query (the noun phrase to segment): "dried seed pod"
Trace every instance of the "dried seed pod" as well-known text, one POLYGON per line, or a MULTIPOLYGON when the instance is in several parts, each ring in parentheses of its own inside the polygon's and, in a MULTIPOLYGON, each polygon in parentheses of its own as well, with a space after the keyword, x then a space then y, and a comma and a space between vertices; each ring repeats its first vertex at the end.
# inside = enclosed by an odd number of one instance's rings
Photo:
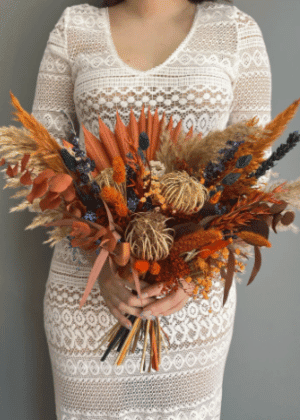
POLYGON ((294 221, 295 217, 295 212, 291 211, 287 211, 282 217, 281 222, 283 225, 287 226, 289 225, 294 221))
POLYGON ((169 218, 160 213, 153 211, 136 213, 134 218, 129 223, 125 231, 125 240, 130 243, 131 251, 136 258, 150 261, 163 259, 167 257, 174 242, 174 236, 170 233, 175 231, 171 228, 167 228, 166 222, 169 218))
POLYGON ((284 203, 278 204, 274 203, 271 207, 270 205, 270 212, 273 214, 280 213, 287 207, 288 203, 284 201, 282 202, 284 203))
POLYGON ((200 210, 203 206, 208 197, 208 191, 205 186, 198 181, 195 177, 191 177, 186 171, 174 171, 163 175, 160 180, 161 188, 161 193, 165 199, 167 204, 172 206, 173 209, 181 212, 190 213, 194 213, 200 210))
POLYGON ((281 221, 282 217, 283 217, 281 213, 278 213, 274 215, 272 223, 272 227, 275 233, 277 233, 276 228, 277 224, 281 221))

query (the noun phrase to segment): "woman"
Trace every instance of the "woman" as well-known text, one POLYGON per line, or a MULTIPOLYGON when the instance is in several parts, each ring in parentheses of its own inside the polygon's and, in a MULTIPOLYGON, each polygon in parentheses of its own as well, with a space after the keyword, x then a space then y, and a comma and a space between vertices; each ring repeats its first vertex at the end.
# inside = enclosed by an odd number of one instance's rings
MULTIPOLYGON (((75 123, 84 124, 86 128, 99 138, 98 116, 114 131, 117 110, 125 125, 129 123, 130 108, 139 119, 143 104, 153 110, 158 107, 159 117, 165 110, 167 120, 173 115, 174 127, 181 118, 186 133, 192 124, 195 131, 205 134, 214 129, 223 129, 228 125, 257 115, 262 126, 271 120, 271 75, 269 61, 261 31, 255 20, 232 4, 198 0, 127 0, 123 1, 107 1, 104 7, 83 4, 66 8, 50 35, 40 67, 33 107, 33 115, 44 124, 60 144, 66 133, 60 109, 69 114, 75 123)), ((236 285, 235 278, 226 304, 222 307, 224 282, 216 281, 208 300, 192 300, 183 289, 169 296, 157 299, 161 289, 141 283, 146 297, 141 301, 129 290, 132 284, 112 275, 107 263, 99 276, 101 287, 96 283, 85 305, 79 310, 79 303, 83 294, 91 268, 91 263, 85 259, 79 249, 70 248, 67 239, 55 245, 44 300, 44 322, 53 372, 57 416, 58 420, 109 419, 220 419, 224 370, 233 331, 236 303, 236 285), (160 371, 140 374, 139 369, 141 346, 118 367, 113 364, 117 354, 113 351, 104 363, 100 361, 104 346, 96 353, 100 339, 117 320, 130 328, 125 314, 132 314, 146 318, 159 315, 162 326, 170 337, 170 352, 163 353, 160 371)), ((80 144, 84 149, 84 140, 80 126, 80 144)))

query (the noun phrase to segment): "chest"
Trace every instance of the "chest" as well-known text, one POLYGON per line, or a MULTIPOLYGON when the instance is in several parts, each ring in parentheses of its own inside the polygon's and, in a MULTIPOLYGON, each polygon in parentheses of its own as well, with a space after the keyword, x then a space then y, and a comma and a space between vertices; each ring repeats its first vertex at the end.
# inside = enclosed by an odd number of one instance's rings
POLYGON ((142 71, 146 71, 155 67, 165 62, 172 53, 177 49, 187 36, 193 24, 194 14, 176 24, 168 22, 164 23, 153 23, 142 24, 133 20, 127 19, 115 13, 110 13, 110 30, 112 39, 115 49, 121 60, 129 66, 142 71))

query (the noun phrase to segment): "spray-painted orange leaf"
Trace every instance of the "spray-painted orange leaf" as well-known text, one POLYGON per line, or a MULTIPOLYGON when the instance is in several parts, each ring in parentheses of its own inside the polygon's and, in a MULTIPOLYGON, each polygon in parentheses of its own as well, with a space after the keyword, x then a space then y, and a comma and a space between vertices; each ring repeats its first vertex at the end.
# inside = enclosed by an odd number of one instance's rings
POLYGON ((71 202, 76 198, 76 194, 75 189, 73 184, 70 184, 68 188, 64 191, 61 194, 61 195, 65 200, 67 202, 71 202))
POLYGON ((125 161, 126 161, 126 155, 129 151, 128 144, 128 134, 127 130, 120 117, 118 111, 116 113, 116 120, 115 135, 117 140, 118 146, 120 153, 121 158, 125 161))
POLYGON ((110 158, 107 155, 106 150, 103 145, 99 140, 99 139, 86 129, 84 125, 82 127, 84 135, 85 145, 87 156, 91 159, 95 161, 96 170, 92 173, 94 177, 94 173, 97 169, 98 173, 104 169, 111 166, 110 158))
POLYGON ((62 173, 58 173, 60 174, 57 174, 48 181, 49 186, 49 190, 52 192, 60 193, 64 191, 72 184, 73 180, 73 179, 70 175, 62 173))
POLYGON ((44 182, 44 180, 47 180, 53 177, 56 173, 51 169, 48 168, 44 170, 34 179, 34 183, 36 184, 44 182))
POLYGON ((33 183, 31 176, 31 172, 29 170, 25 170, 27 171, 20 177, 20 183, 24 185, 32 185, 33 183))
POLYGON ((75 200, 66 206, 67 211, 74 216, 81 218, 86 212, 86 206, 79 200, 75 200))
MULTIPOLYGON (((86 250, 96 249, 100 246, 98 244, 94 244, 102 235, 103 237, 103 233, 99 231, 98 230, 95 234, 95 235, 89 237, 83 238, 75 238, 71 240, 71 243, 72 247, 78 247, 82 248, 86 250)), ((103 244, 103 241, 101 241, 101 244, 103 244)))
POLYGON ((105 150, 105 153, 110 163, 110 167, 112 165, 112 161, 115 156, 121 156, 121 154, 119 146, 115 135, 106 125, 101 119, 100 117, 98 118, 99 124, 99 138, 101 139, 102 145, 105 150))
POLYGON ((0 166, 2 166, 6 163, 5 158, 2 158, 0 162, 0 166))
POLYGON ((132 108, 131 107, 130 114, 130 122, 128 126, 128 134, 131 139, 132 139, 134 147, 135 147, 137 151, 138 148, 139 140, 139 131, 138 124, 134 115, 132 108))
POLYGON ((146 123, 145 111, 144 109, 144 105, 143 103, 142 109, 140 115, 139 122, 138 120, 139 133, 148 131, 147 130, 146 123))
POLYGON ((47 209, 56 209, 61 203, 61 199, 59 195, 59 194, 48 191, 47 195, 40 201, 39 205, 42 211, 44 211, 47 209))
POLYGON ((74 221, 72 225, 72 230, 70 234, 71 236, 80 237, 86 237, 90 236, 91 232, 91 228, 90 227, 87 223, 79 221, 74 221))
POLYGON ((153 158, 154 151, 156 150, 157 140, 160 133, 160 124, 157 107, 155 110, 155 113, 153 117, 153 121, 152 136, 150 140, 150 144, 148 148, 147 147, 146 156, 149 161, 150 160, 153 158))
POLYGON ((8 165, 6 172, 6 173, 9 177, 13 177, 17 175, 18 173, 18 163, 13 167, 10 166, 12 165, 8 165))
POLYGON ((35 181, 34 180, 32 189, 30 193, 26 198, 32 205, 34 199, 37 198, 39 198, 45 195, 48 190, 48 181, 45 179, 43 182, 39 183, 35 183, 35 181))

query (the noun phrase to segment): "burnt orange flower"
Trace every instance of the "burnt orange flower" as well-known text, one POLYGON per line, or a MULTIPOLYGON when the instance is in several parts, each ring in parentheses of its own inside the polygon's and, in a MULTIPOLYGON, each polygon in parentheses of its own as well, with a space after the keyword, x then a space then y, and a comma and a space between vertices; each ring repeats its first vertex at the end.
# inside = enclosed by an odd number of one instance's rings
POLYGON ((126 169, 123 160, 120 156, 116 156, 113 160, 113 180, 117 183, 119 184, 125 182, 126 180, 126 169))
POLYGON ((151 274, 156 275, 160 272, 161 266, 160 268, 160 264, 155 261, 153 262, 152 262, 150 266, 150 270, 149 270, 151 274))
POLYGON ((114 205, 115 209, 119 216, 126 217, 128 213, 128 209, 125 203, 125 201, 122 194, 113 187, 111 186, 104 186, 101 191, 101 195, 104 200, 108 203, 114 205))
POLYGON ((265 238, 258 234, 252 232, 246 231, 240 231, 242 232, 237 232, 236 235, 240 237, 242 240, 249 244, 253 245, 270 247, 272 246, 270 242, 265 238))
POLYGON ((148 271, 149 267, 149 262, 145 260, 136 260, 134 264, 134 268, 140 273, 144 273, 148 271))

